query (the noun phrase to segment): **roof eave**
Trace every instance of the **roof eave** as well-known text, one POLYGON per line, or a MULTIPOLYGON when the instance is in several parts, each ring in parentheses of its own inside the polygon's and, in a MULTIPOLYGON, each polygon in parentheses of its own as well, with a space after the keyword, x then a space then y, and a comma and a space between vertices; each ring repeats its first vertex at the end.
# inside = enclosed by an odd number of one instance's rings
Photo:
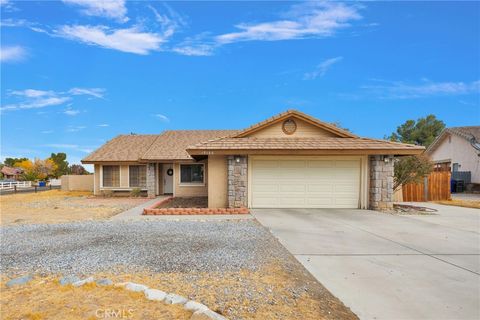
POLYGON ((243 148, 231 149, 187 149, 187 152, 193 157, 203 155, 226 155, 249 154, 253 155, 258 154, 293 155, 291 154, 300 155, 331 155, 335 154, 342 155, 348 154, 353 155, 418 155, 424 153, 425 148, 402 149, 389 148, 387 149, 250 149, 243 148))

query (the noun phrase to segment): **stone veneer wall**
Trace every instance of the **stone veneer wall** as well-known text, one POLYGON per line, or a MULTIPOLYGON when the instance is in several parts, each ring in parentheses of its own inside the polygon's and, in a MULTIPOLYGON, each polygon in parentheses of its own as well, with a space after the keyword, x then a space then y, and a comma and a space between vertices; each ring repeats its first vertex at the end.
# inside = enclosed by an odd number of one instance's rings
POLYGON ((393 208, 393 190, 394 168, 394 160, 393 156, 374 155, 369 157, 370 167, 369 205, 369 208, 373 210, 389 210, 393 208), (388 162, 383 161, 386 156, 388 158, 388 162))
POLYGON ((248 206, 247 199, 247 188, 248 160, 247 156, 228 156, 228 170, 227 174, 228 186, 227 185, 228 193, 228 204, 229 208, 242 208, 248 206), (237 158, 241 160, 238 162, 234 161, 237 158))
POLYGON ((147 167, 146 178, 147 190, 147 194, 149 198, 154 198, 156 195, 155 189, 156 181, 155 176, 156 176, 155 172, 155 168, 156 168, 154 163, 148 163, 146 169, 147 167))

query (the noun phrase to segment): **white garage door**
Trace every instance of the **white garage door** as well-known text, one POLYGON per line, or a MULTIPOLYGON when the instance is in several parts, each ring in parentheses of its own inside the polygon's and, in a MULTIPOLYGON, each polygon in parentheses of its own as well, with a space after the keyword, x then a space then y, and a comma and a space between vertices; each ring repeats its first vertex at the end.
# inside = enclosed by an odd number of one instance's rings
POLYGON ((298 159, 278 158, 274 160, 264 159, 252 159, 251 207, 256 208, 359 208, 360 179, 360 160, 342 160, 306 158, 298 159))

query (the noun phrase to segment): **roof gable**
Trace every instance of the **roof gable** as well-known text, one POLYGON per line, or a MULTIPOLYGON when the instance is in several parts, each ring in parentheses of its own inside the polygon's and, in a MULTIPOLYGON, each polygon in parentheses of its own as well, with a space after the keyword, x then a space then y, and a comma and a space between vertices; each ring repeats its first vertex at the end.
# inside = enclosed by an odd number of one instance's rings
POLYGON ((331 124, 326 123, 319 120, 296 110, 289 110, 279 114, 256 124, 242 131, 233 137, 239 138, 248 137, 278 137, 294 138, 301 137, 326 137, 355 138, 357 136, 345 130, 339 128, 331 124), (288 123, 295 128, 292 133, 284 129, 284 123, 293 119, 294 124, 288 123))
POLYGON ((430 145, 427 149, 425 153, 431 154, 445 141, 447 137, 453 134, 462 138, 470 144, 474 144, 480 142, 480 126, 466 126, 464 127, 457 127, 445 128, 430 145))

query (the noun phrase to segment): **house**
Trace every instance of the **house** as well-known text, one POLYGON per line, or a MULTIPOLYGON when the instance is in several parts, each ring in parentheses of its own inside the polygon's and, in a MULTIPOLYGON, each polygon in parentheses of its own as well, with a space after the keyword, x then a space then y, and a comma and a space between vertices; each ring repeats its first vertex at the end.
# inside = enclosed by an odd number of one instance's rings
POLYGON ((393 206, 393 160, 395 156, 419 154, 425 151, 423 147, 413 145, 359 137, 354 134, 295 110, 289 110, 243 130, 182 130, 166 131, 158 135, 121 135, 108 142, 82 160, 86 164, 93 164, 95 175, 95 194, 100 194, 105 190, 120 192, 138 188, 146 191, 151 198, 156 195, 171 194, 177 197, 196 196, 207 196, 209 208, 236 207, 263 208, 362 208, 387 209, 393 206))
POLYGON ((4 165, 0 171, 2 173, 5 180, 18 180, 23 172, 24 171, 20 168, 17 168, 5 166, 4 165))
POLYGON ((464 181, 467 183, 480 184, 480 126, 467 126, 463 127, 454 127, 444 129, 441 133, 428 148, 426 152, 435 164, 437 170, 452 171, 452 179, 457 175, 460 176, 461 171, 462 172, 471 174, 462 175, 466 177, 470 176, 470 181, 464 181))

